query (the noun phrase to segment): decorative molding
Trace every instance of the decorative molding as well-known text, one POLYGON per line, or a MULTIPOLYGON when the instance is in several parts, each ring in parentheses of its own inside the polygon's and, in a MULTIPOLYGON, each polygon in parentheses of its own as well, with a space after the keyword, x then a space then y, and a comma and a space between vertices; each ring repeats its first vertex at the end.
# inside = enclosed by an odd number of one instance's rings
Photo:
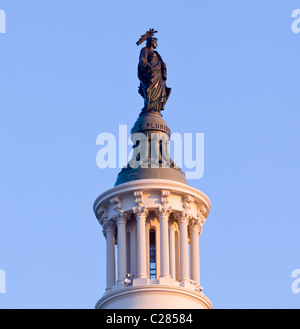
POLYGON ((190 204, 194 202, 194 198, 192 196, 188 195, 186 195, 183 200, 183 209, 186 210, 190 210, 191 206, 190 204))
POLYGON ((143 197, 143 191, 141 190, 137 191, 134 192, 135 202, 138 206, 142 206, 144 202, 143 197))
MULTIPOLYGON (((183 209, 180 213, 179 219, 179 223, 181 221, 187 221, 188 224, 191 219, 192 219, 192 215, 190 209, 191 211, 191 203, 195 202, 194 201, 194 199, 192 196, 188 195, 186 195, 183 200, 183 209)), ((178 219, 178 214, 176 215, 177 219, 178 219)))
POLYGON ((137 216, 142 216, 147 217, 147 216, 149 213, 148 209, 145 207, 143 201, 144 201, 143 196, 143 192, 144 191, 140 190, 134 192, 135 202, 137 205, 137 207, 133 207, 132 209, 134 214, 135 214, 137 218, 137 216))
POLYGON ((113 204, 113 209, 117 211, 117 213, 120 209, 121 211, 121 202, 120 198, 116 197, 112 198, 110 201, 110 203, 113 204))
POLYGON ((208 211, 205 205, 202 204, 198 209, 197 211, 200 212, 201 216, 205 217, 206 219, 208 215, 208 211))
POLYGON ((156 212, 156 216, 160 217, 161 216, 169 216, 172 210, 172 207, 170 206, 168 206, 169 201, 168 198, 170 194, 170 191, 168 190, 161 190, 161 204, 159 205, 158 206, 155 212, 156 212))
POLYGON ((107 209, 103 207, 99 207, 97 211, 97 218, 101 226, 102 225, 103 227, 103 223, 107 220, 108 216, 107 213, 107 209))
POLYGON ((168 190, 162 190, 161 193, 161 204, 163 205, 169 203, 168 197, 170 196, 170 191, 168 190))
MULTIPOLYGON (((192 196, 197 204, 204 204, 207 208, 209 213, 210 207, 210 202, 208 197, 202 192, 192 187, 185 184, 164 179, 142 179, 138 181, 131 181, 114 187, 106 191, 99 196, 95 201, 93 207, 93 208, 96 213, 97 208, 102 205, 106 207, 110 200, 116 196, 122 198, 122 196, 127 194, 134 193, 134 191, 140 191, 152 193, 154 191, 159 191, 160 195, 162 190, 169 190, 171 195, 175 194, 192 196)), ((132 206, 125 210, 130 211, 132 206)))
POLYGON ((157 300, 158 307, 162 307, 160 300, 160 296, 164 295, 168 295, 171 301, 178 299, 175 297, 181 297, 180 302, 184 301, 190 303, 193 305, 198 304, 198 308, 212 309, 212 304, 210 300, 205 296, 203 292, 199 293, 197 290, 198 287, 191 284, 191 287, 169 286, 162 286, 158 283, 157 285, 148 283, 140 286, 131 286, 126 289, 121 289, 110 292, 102 297, 96 304, 95 309, 105 309, 110 307, 116 301, 123 301, 123 305, 127 304, 128 297, 131 302, 136 295, 136 300, 141 302, 141 296, 147 296, 148 299, 150 295, 157 300), (148 292, 145 294, 143 293, 148 292))
POLYGON ((126 224, 126 223, 130 216, 122 210, 121 206, 121 202, 120 198, 116 197, 115 197, 110 200, 111 205, 112 204, 113 204, 113 208, 116 212, 116 214, 112 215, 112 219, 116 222, 117 225, 122 224, 126 224))
POLYGON ((207 209, 204 205, 200 205, 202 206, 198 207, 197 212, 197 219, 199 222, 199 234, 201 234, 203 230, 202 228, 204 224, 206 221, 206 220, 208 213, 207 209))

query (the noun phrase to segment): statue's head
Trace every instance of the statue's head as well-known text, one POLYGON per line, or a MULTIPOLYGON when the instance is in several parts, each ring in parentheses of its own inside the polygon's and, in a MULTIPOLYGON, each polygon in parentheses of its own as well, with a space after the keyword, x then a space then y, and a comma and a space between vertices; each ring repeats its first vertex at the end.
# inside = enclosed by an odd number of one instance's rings
POLYGON ((141 37, 136 43, 138 46, 143 42, 146 40, 147 40, 146 43, 147 47, 153 48, 153 49, 157 48, 157 38, 153 37, 154 34, 158 32, 153 29, 149 29, 146 33, 141 36, 141 37))
POLYGON ((147 47, 155 49, 157 48, 157 38, 151 36, 147 38, 147 42, 146 43, 147 47))

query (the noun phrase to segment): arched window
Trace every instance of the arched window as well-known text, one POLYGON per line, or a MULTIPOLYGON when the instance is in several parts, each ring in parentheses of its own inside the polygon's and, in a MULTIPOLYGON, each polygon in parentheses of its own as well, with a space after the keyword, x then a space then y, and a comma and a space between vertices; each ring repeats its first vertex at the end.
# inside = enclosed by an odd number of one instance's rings
POLYGON ((150 231, 150 244, 149 242, 150 248, 150 279, 156 279, 156 246, 155 231, 156 230, 152 229, 150 231))

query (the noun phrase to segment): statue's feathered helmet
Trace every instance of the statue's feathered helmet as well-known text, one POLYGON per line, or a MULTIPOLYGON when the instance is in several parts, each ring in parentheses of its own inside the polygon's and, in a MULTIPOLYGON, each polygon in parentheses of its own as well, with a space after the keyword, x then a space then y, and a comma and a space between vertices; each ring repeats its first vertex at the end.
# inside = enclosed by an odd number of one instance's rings
POLYGON ((148 31, 140 37, 140 39, 136 42, 137 46, 138 46, 146 40, 147 40, 147 46, 152 44, 152 40, 156 40, 158 39, 153 37, 154 33, 157 33, 157 31, 153 31, 155 30, 150 28, 149 31, 148 31))

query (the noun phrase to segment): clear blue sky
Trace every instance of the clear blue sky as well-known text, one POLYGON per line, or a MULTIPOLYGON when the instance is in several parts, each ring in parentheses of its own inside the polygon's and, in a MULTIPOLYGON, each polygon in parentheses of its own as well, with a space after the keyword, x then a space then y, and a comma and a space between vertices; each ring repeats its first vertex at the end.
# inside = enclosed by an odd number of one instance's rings
POLYGON ((300 116, 299 111, 300 67, 299 63, 300 35, 292 32, 292 11, 300 6, 299 1, 237 1, 151 1, 150 5, 142 1, 52 0, 0 0, 0 8, 5 10, 7 18, 7 34, 0 34, 0 137, 1 143, 0 184, 0 267, 6 274, 6 294, 0 294, 0 308, 93 308, 105 289, 105 242, 101 229, 91 209, 96 197, 114 184, 119 169, 100 170, 96 165, 96 136, 103 131, 117 134, 119 124, 133 125, 142 106, 142 98, 137 94, 138 81, 136 73, 139 49, 134 42, 150 27, 158 30, 158 50, 167 64, 169 86, 173 89, 164 113, 164 118, 173 132, 205 133, 205 173, 201 179, 189 181, 190 185, 203 191, 211 200, 212 208, 200 239, 201 267, 201 285, 215 308, 300 308, 300 295, 292 292, 292 270, 300 268, 299 173, 300 116))

